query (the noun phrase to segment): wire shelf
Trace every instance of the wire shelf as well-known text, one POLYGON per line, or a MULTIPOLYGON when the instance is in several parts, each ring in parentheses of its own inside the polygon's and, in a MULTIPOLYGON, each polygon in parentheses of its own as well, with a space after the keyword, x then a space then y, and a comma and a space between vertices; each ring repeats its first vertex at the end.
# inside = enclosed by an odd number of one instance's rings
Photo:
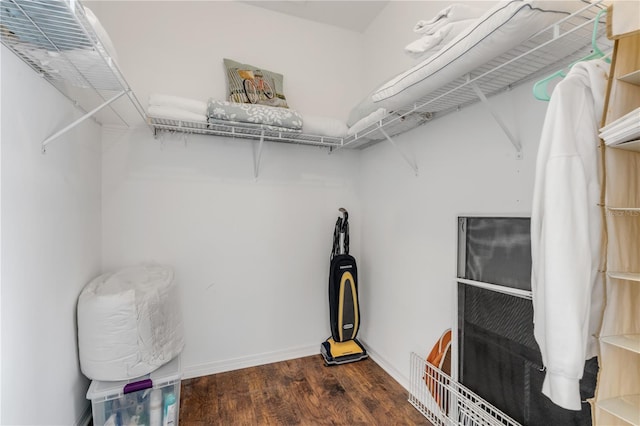
MULTIPOLYGON (((565 67, 590 53, 593 28, 598 14, 603 9, 598 3, 594 3, 550 26, 514 48, 492 59, 469 73, 455 78, 449 83, 423 97, 418 99, 412 104, 391 112, 381 120, 371 125, 362 131, 344 138, 336 138, 285 132, 277 132, 265 130, 264 135, 260 129, 247 129, 241 126, 211 126, 206 124, 149 117, 149 124, 157 131, 169 131, 253 139, 259 139, 263 134, 264 140, 270 141, 322 146, 333 148, 354 148, 363 149, 386 138, 381 129, 389 136, 401 134, 424 124, 433 119, 458 110, 479 101, 474 85, 487 96, 495 95, 531 80, 545 76, 565 67)), ((606 26, 603 21, 597 27, 597 38, 601 38, 605 35, 606 26)))
MULTIPOLYGON (((591 34, 596 17, 602 7, 596 4, 591 5, 538 33, 525 42, 479 67, 404 107, 391 112, 383 119, 356 134, 340 138, 280 131, 232 124, 222 125, 148 117, 90 23, 80 2, 75 0, 0 0, 0 39, 5 45, 85 112, 92 110, 99 105, 108 105, 111 113, 95 112, 100 123, 130 124, 132 114, 120 111, 121 104, 108 104, 117 93, 126 93, 134 110, 133 115, 142 117, 154 132, 181 132, 189 134, 200 134, 339 148, 363 148, 386 138, 381 129, 389 136, 404 133, 433 119, 465 107, 478 101, 476 87, 487 96, 496 94, 528 81, 551 73, 568 65, 584 56, 591 46, 591 34)), ((598 38, 604 34, 606 25, 598 25, 598 38)))
POLYGON ((447 375, 415 353, 411 353, 410 364, 410 389, 409 402, 429 420, 435 426, 451 426, 455 425, 468 426, 520 426, 520 424, 462 385, 454 381, 447 375))
POLYGON ((75 0, 0 0, 0 38, 2 43, 82 110, 87 112, 105 103, 119 93, 125 93, 130 100, 130 106, 122 108, 128 111, 120 111, 114 106, 110 105, 110 114, 105 111, 100 114, 98 121, 104 123, 128 125, 132 118, 140 120, 145 118, 144 110, 130 88, 114 60, 107 51, 90 22, 81 3, 75 0))
MULTIPOLYGON (((231 125, 225 126, 164 119, 149 116, 149 123, 156 132, 163 131, 182 132, 194 134, 205 134, 238 138, 259 139, 270 141, 322 146, 333 148, 365 148, 386 138, 381 129, 389 136, 401 134, 424 124, 433 119, 460 109, 479 101, 474 85, 487 96, 494 95, 526 82, 552 73, 567 66, 583 57, 590 52, 593 27, 601 8, 597 3, 588 6, 538 33, 525 42, 489 61, 467 74, 463 75, 403 108, 390 112, 387 116, 358 133, 342 138, 336 138, 288 132, 281 132, 231 125)), ((598 24, 597 38, 601 38, 605 32, 606 26, 598 24)))
POLYGON ((283 131, 278 131, 257 125, 251 126, 217 124, 212 124, 205 122, 199 122, 169 119, 160 117, 148 116, 148 123, 154 130, 157 135, 162 132, 176 132, 180 133, 222 136, 235 138, 257 140, 262 138, 266 141, 310 145, 333 148, 338 147, 342 145, 342 138, 313 135, 283 131))
MULTIPOLYGON (((487 96, 495 95, 529 81, 548 75, 577 61, 591 52, 592 35, 598 14, 604 8, 597 3, 594 3, 548 27, 514 48, 492 59, 468 73, 457 77, 447 84, 406 106, 390 113, 381 121, 371 125, 356 135, 345 138, 343 146, 352 148, 369 146, 374 142, 384 139, 384 135, 377 129, 393 126, 397 134, 413 129, 412 120, 406 119, 415 114, 427 114, 431 118, 437 118, 475 103, 480 100, 473 87, 475 85, 487 96)), ((596 39, 603 39, 606 31, 606 26, 603 17, 602 22, 598 22, 596 39)))

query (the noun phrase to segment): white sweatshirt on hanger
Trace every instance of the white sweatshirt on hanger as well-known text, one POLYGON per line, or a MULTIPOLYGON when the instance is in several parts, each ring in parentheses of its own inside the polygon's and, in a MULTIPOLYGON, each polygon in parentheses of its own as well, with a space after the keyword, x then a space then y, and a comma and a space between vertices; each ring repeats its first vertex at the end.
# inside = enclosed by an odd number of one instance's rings
POLYGON ((577 63, 555 89, 546 114, 537 159, 531 226, 532 262, 532 285, 534 316, 534 335, 540 347, 546 372, 542 392, 556 404, 567 409, 581 410, 579 382, 583 374, 585 360, 597 355, 597 334, 600 328, 604 301, 604 285, 601 271, 602 214, 600 206, 600 165, 598 129, 602 115, 609 65, 602 60, 577 63))

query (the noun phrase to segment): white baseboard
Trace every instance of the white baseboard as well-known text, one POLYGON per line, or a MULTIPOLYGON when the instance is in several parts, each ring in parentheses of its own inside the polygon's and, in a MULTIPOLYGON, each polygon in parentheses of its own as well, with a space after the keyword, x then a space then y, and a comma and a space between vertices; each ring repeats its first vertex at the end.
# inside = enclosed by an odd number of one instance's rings
POLYGON ((359 339, 364 346, 371 359, 377 364, 395 380, 401 385, 409 392, 409 379, 405 376, 397 369, 391 365, 388 361, 377 352, 370 347, 365 340, 359 339))
POLYGON ((91 404, 89 404, 83 413, 78 421, 76 421, 75 426, 87 426, 91 420, 92 418, 91 404))
POLYGON ((319 354, 320 352, 320 344, 315 345, 291 348, 280 351, 269 352, 243 357, 183 367, 183 379, 198 377, 225 372, 277 362, 319 354))

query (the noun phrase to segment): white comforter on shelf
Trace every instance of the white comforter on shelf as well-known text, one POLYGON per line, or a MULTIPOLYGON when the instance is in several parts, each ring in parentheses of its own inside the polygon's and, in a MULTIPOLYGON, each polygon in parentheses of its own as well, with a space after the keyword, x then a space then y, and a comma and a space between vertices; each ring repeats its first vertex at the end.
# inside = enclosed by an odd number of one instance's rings
POLYGON ((207 116, 207 103, 199 100, 176 96, 161 94, 151 94, 149 98, 149 106, 156 106, 169 107, 186 111, 203 116, 207 116))
POLYGON ((148 108, 148 114, 154 117, 172 120, 195 122, 200 122, 207 123, 207 115, 199 114, 186 110, 171 106, 166 106, 150 105, 148 108))
POLYGON ((207 123, 207 103, 202 101, 178 96, 159 94, 151 94, 149 98, 148 114, 153 117, 172 120, 207 123))
POLYGON ((348 129, 348 135, 354 135, 361 132, 373 124, 382 120, 387 116, 387 110, 383 108, 379 108, 379 109, 364 117, 348 129))
POLYGON ((336 138, 342 138, 347 136, 348 128, 345 122, 334 118, 328 117, 305 115, 303 118, 303 122, 302 133, 311 135, 324 136, 336 138))
POLYGON ((352 110, 347 123, 350 126, 380 108, 385 108, 390 111, 395 111, 413 103, 437 89, 460 77, 521 43, 543 29, 585 6, 582 1, 560 1, 512 0, 500 2, 483 15, 471 26, 466 29, 435 54, 408 70, 398 75, 376 89, 352 110))

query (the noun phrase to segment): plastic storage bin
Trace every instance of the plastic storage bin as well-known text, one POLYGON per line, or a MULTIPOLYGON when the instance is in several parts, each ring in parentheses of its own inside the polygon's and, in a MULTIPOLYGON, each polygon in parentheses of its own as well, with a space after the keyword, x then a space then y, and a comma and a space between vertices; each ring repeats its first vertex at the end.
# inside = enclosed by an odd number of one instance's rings
POLYGON ((92 401, 93 426, 123 426, 136 425, 159 426, 178 426, 181 377, 180 366, 180 359, 177 357, 168 363, 147 375, 138 378, 122 381, 92 381, 86 396, 92 401))

